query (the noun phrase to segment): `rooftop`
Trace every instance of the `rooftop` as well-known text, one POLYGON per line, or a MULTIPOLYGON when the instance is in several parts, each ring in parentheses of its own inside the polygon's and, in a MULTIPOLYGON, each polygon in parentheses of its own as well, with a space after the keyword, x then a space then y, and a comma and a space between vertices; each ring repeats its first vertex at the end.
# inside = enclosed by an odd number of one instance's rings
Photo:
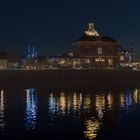
POLYGON ((84 32, 82 36, 77 40, 74 42, 81 41, 96 41, 111 42, 118 42, 116 40, 110 37, 106 36, 101 36, 97 31, 95 28, 94 23, 89 23, 88 28, 88 30, 84 32))

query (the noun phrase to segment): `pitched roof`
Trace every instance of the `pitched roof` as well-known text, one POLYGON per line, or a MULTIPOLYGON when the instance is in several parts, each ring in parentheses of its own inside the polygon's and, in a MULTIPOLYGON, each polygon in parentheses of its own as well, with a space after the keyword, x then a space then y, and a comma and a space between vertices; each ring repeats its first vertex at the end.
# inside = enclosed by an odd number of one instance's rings
POLYGON ((97 41, 110 42, 118 42, 116 40, 110 37, 106 36, 88 36, 85 32, 79 39, 74 42, 81 41, 97 41))

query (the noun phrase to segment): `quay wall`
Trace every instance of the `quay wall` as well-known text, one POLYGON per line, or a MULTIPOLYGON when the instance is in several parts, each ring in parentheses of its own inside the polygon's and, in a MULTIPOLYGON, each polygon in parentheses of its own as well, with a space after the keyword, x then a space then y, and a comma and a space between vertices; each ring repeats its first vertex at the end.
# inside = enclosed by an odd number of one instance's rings
POLYGON ((7 80, 20 80, 31 81, 29 80, 36 81, 57 81, 55 80, 64 81, 78 80, 83 81, 99 81, 104 80, 109 82, 110 81, 136 81, 140 82, 140 71, 134 71, 116 70, 91 70, 67 69, 62 69, 57 70, 58 69, 54 70, 0 70, 0 81, 7 80))
POLYGON ((136 80, 140 81, 140 71, 136 71, 114 70, 90 70, 68 69, 57 69, 55 70, 0 70, 0 80, 8 79, 11 80, 31 80, 29 79, 36 80, 71 80, 75 79, 80 80, 98 80, 102 79, 115 80, 136 80))

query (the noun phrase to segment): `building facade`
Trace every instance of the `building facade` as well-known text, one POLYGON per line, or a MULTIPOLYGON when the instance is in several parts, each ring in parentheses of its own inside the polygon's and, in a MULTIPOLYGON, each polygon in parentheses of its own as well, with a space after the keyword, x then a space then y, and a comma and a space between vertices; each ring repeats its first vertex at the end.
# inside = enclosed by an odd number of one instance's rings
POLYGON ((90 65, 90 67, 99 68, 115 68, 120 62, 122 58, 123 60, 124 55, 125 54, 121 55, 118 53, 122 51, 122 48, 119 42, 112 38, 107 36, 103 36, 101 35, 95 30, 94 23, 89 23, 89 26, 87 31, 85 31, 81 37, 73 43, 72 48, 73 46, 73 57, 78 57, 81 59, 81 63, 84 63, 90 65))

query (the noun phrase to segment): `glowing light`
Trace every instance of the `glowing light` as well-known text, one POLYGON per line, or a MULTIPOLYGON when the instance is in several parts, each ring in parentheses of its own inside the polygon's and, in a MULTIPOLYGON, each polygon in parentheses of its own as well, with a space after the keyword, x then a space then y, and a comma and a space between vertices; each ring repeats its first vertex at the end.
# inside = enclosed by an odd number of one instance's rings
POLYGON ((113 65, 113 59, 108 59, 108 65, 111 66, 113 65))
POLYGON ((89 26, 88 31, 85 31, 86 35, 91 36, 99 36, 98 32, 95 30, 94 23, 89 23, 89 26))
POLYGON ((137 89, 135 89, 133 95, 134 102, 137 103, 139 102, 139 90, 137 89))
POLYGON ((60 113, 61 115, 65 115, 66 111, 66 99, 65 94, 66 93, 62 92, 60 94, 60 105, 59 103, 60 107, 60 113))
POLYGON ((73 110, 76 111, 77 109, 77 95, 74 91, 73 102, 73 110))
POLYGON ((75 92, 74 91, 73 100, 73 111, 79 113, 80 113, 80 111, 82 104, 82 94, 80 94, 82 93, 78 94, 75 92))
POLYGON ((36 89, 27 89, 26 92, 26 111, 25 122, 26 120, 25 124, 28 130, 29 129, 35 129, 36 125, 37 118, 38 108, 38 101, 37 94, 35 90, 36 89))
POLYGON ((86 59, 85 63, 88 64, 90 64, 90 59, 86 59))
POLYGON ((95 139, 97 137, 97 133, 100 127, 100 124, 98 120, 94 118, 92 118, 90 119, 85 121, 86 132, 85 130, 84 133, 85 137, 91 140, 95 139))
POLYGON ((4 111, 4 92, 5 91, 1 90, 0 95, 0 130, 3 131, 4 131, 5 126, 5 122, 4 117, 5 116, 4 111))
POLYGON ((60 115, 65 116, 66 114, 66 100, 65 93, 63 92, 61 92, 59 97, 55 97, 53 93, 50 94, 49 99, 49 117, 54 118, 60 115))
POLYGON ((89 111, 91 106, 91 100, 89 95, 87 95, 84 99, 84 109, 87 111, 89 111))
POLYGON ((49 97, 49 114, 51 118, 53 118, 56 111, 56 103, 55 99, 53 95, 53 93, 51 93, 49 97))
POLYGON ((120 98, 120 107, 122 107, 122 109, 125 105, 125 97, 123 93, 121 93, 120 98))
POLYGON ((83 97, 82 98, 82 93, 80 93, 79 101, 78 104, 78 108, 80 112, 80 110, 82 105, 82 101, 83 97))
POLYGON ((125 98, 126 102, 126 106, 131 106, 132 104, 132 99, 131 94, 132 94, 130 90, 127 90, 126 93, 126 97, 125 98))
POLYGON ((130 90, 126 90, 125 95, 125 108, 126 112, 128 112, 132 104, 132 92, 130 90))
POLYGON ((124 56, 120 56, 120 61, 124 61, 125 60, 124 56))
POLYGON ((101 58, 95 58, 95 62, 105 62, 105 59, 101 58))
POLYGON ((102 119, 104 112, 103 112, 105 108, 105 99, 104 95, 97 95, 95 101, 96 110, 98 114, 98 116, 101 120, 102 119))
MULTIPOLYGON (((61 92, 60 95, 61 96, 55 97, 53 93, 50 94, 49 99, 49 117, 54 118, 60 116, 65 116, 66 114, 68 115, 72 113, 72 114, 77 113, 75 114, 80 114, 81 112, 82 102, 83 104, 82 99, 82 93, 79 94, 79 93, 74 92, 73 94, 69 94, 66 96, 65 92, 61 92)), ((89 105, 88 100, 90 99, 87 99, 87 102, 85 106, 86 106, 85 108, 89 105)))
POLYGON ((67 98, 67 113, 70 114, 71 108, 71 97, 69 95, 67 98))
POLYGON ((66 61, 63 59, 61 59, 58 63, 58 64, 63 65, 66 61))
POLYGON ((109 94, 108 93, 107 99, 108 103, 108 107, 109 109, 113 109, 113 104, 114 98, 113 100, 113 95, 109 94))

